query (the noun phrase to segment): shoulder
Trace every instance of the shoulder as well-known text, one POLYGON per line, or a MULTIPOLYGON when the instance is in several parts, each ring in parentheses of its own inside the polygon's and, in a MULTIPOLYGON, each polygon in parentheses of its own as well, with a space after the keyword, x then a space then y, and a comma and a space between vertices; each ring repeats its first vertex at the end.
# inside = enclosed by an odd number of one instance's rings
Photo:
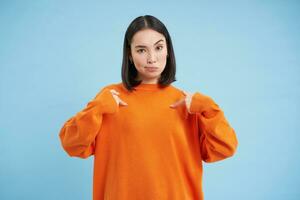
POLYGON ((116 89, 117 88, 119 83, 110 83, 112 84, 108 84, 102 87, 101 90, 108 89, 116 89))
POLYGON ((175 94, 180 96, 184 96, 184 93, 182 89, 173 85, 168 86, 170 87, 170 91, 175 94))
POLYGON ((105 94, 103 93, 106 93, 110 91, 112 89, 116 89, 116 85, 118 84, 114 83, 110 83, 112 84, 108 84, 103 86, 98 89, 98 91, 95 96, 94 99, 96 99, 101 98, 99 97, 105 94))
POLYGON ((119 92, 122 92, 120 91, 125 90, 125 87, 124 87, 122 82, 117 82, 119 83, 113 83, 105 85, 100 88, 99 89, 97 94, 99 94, 107 90, 109 90, 113 89, 119 92))

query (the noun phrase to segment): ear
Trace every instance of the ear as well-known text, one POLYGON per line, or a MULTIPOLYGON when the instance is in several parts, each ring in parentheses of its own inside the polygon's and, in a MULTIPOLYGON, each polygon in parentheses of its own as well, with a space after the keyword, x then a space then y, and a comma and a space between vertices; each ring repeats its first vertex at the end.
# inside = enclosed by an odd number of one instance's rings
POLYGON ((130 52, 129 51, 128 57, 130 62, 132 63, 133 60, 130 52))

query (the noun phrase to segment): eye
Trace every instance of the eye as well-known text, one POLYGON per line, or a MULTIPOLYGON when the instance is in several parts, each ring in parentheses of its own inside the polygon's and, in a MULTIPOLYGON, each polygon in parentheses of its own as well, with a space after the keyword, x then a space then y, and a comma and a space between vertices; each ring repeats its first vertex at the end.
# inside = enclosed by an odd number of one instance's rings
POLYGON ((140 49, 136 51, 139 53, 143 53, 141 51, 145 50, 144 49, 140 49))
POLYGON ((157 48, 160 50, 164 49, 163 48, 163 46, 158 46, 157 48), (158 48, 162 47, 161 48, 161 49, 158 48))

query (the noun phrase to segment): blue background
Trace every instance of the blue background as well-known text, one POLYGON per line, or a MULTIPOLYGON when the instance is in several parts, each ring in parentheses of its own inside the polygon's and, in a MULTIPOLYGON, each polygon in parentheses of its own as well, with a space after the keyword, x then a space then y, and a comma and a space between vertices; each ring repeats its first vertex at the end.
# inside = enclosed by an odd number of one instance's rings
POLYGON ((66 120, 85 107, 88 101, 92 99, 103 86, 121 81, 121 67, 123 40, 126 29, 131 21, 138 16, 148 14, 156 16, 165 24, 169 31, 173 42, 177 64, 177 81, 173 85, 190 92, 201 92, 212 97, 221 107, 231 125, 235 128, 239 141, 238 151, 233 157, 223 161, 204 165, 203 187, 205 199, 255 200, 293 200, 300 199, 300 145, 299 121, 300 73, 300 1, 189 1, 173 3, 175 1, 114 1, 110 3, 98 1, 40 1, 0 1, 0 150, 0 199, 7 200, 24 199, 79 200, 92 198, 93 156, 85 160, 68 157, 62 148, 58 137, 59 131, 66 120))

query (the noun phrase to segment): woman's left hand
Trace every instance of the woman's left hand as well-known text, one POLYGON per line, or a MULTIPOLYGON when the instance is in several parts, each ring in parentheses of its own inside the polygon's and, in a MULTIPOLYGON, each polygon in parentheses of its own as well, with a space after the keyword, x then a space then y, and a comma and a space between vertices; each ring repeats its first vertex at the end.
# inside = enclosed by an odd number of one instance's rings
POLYGON ((182 99, 170 105, 171 108, 175 108, 182 105, 186 106, 187 109, 190 114, 191 114, 190 109, 192 98, 193 94, 189 93, 185 91, 182 92, 185 94, 185 97, 182 99))

